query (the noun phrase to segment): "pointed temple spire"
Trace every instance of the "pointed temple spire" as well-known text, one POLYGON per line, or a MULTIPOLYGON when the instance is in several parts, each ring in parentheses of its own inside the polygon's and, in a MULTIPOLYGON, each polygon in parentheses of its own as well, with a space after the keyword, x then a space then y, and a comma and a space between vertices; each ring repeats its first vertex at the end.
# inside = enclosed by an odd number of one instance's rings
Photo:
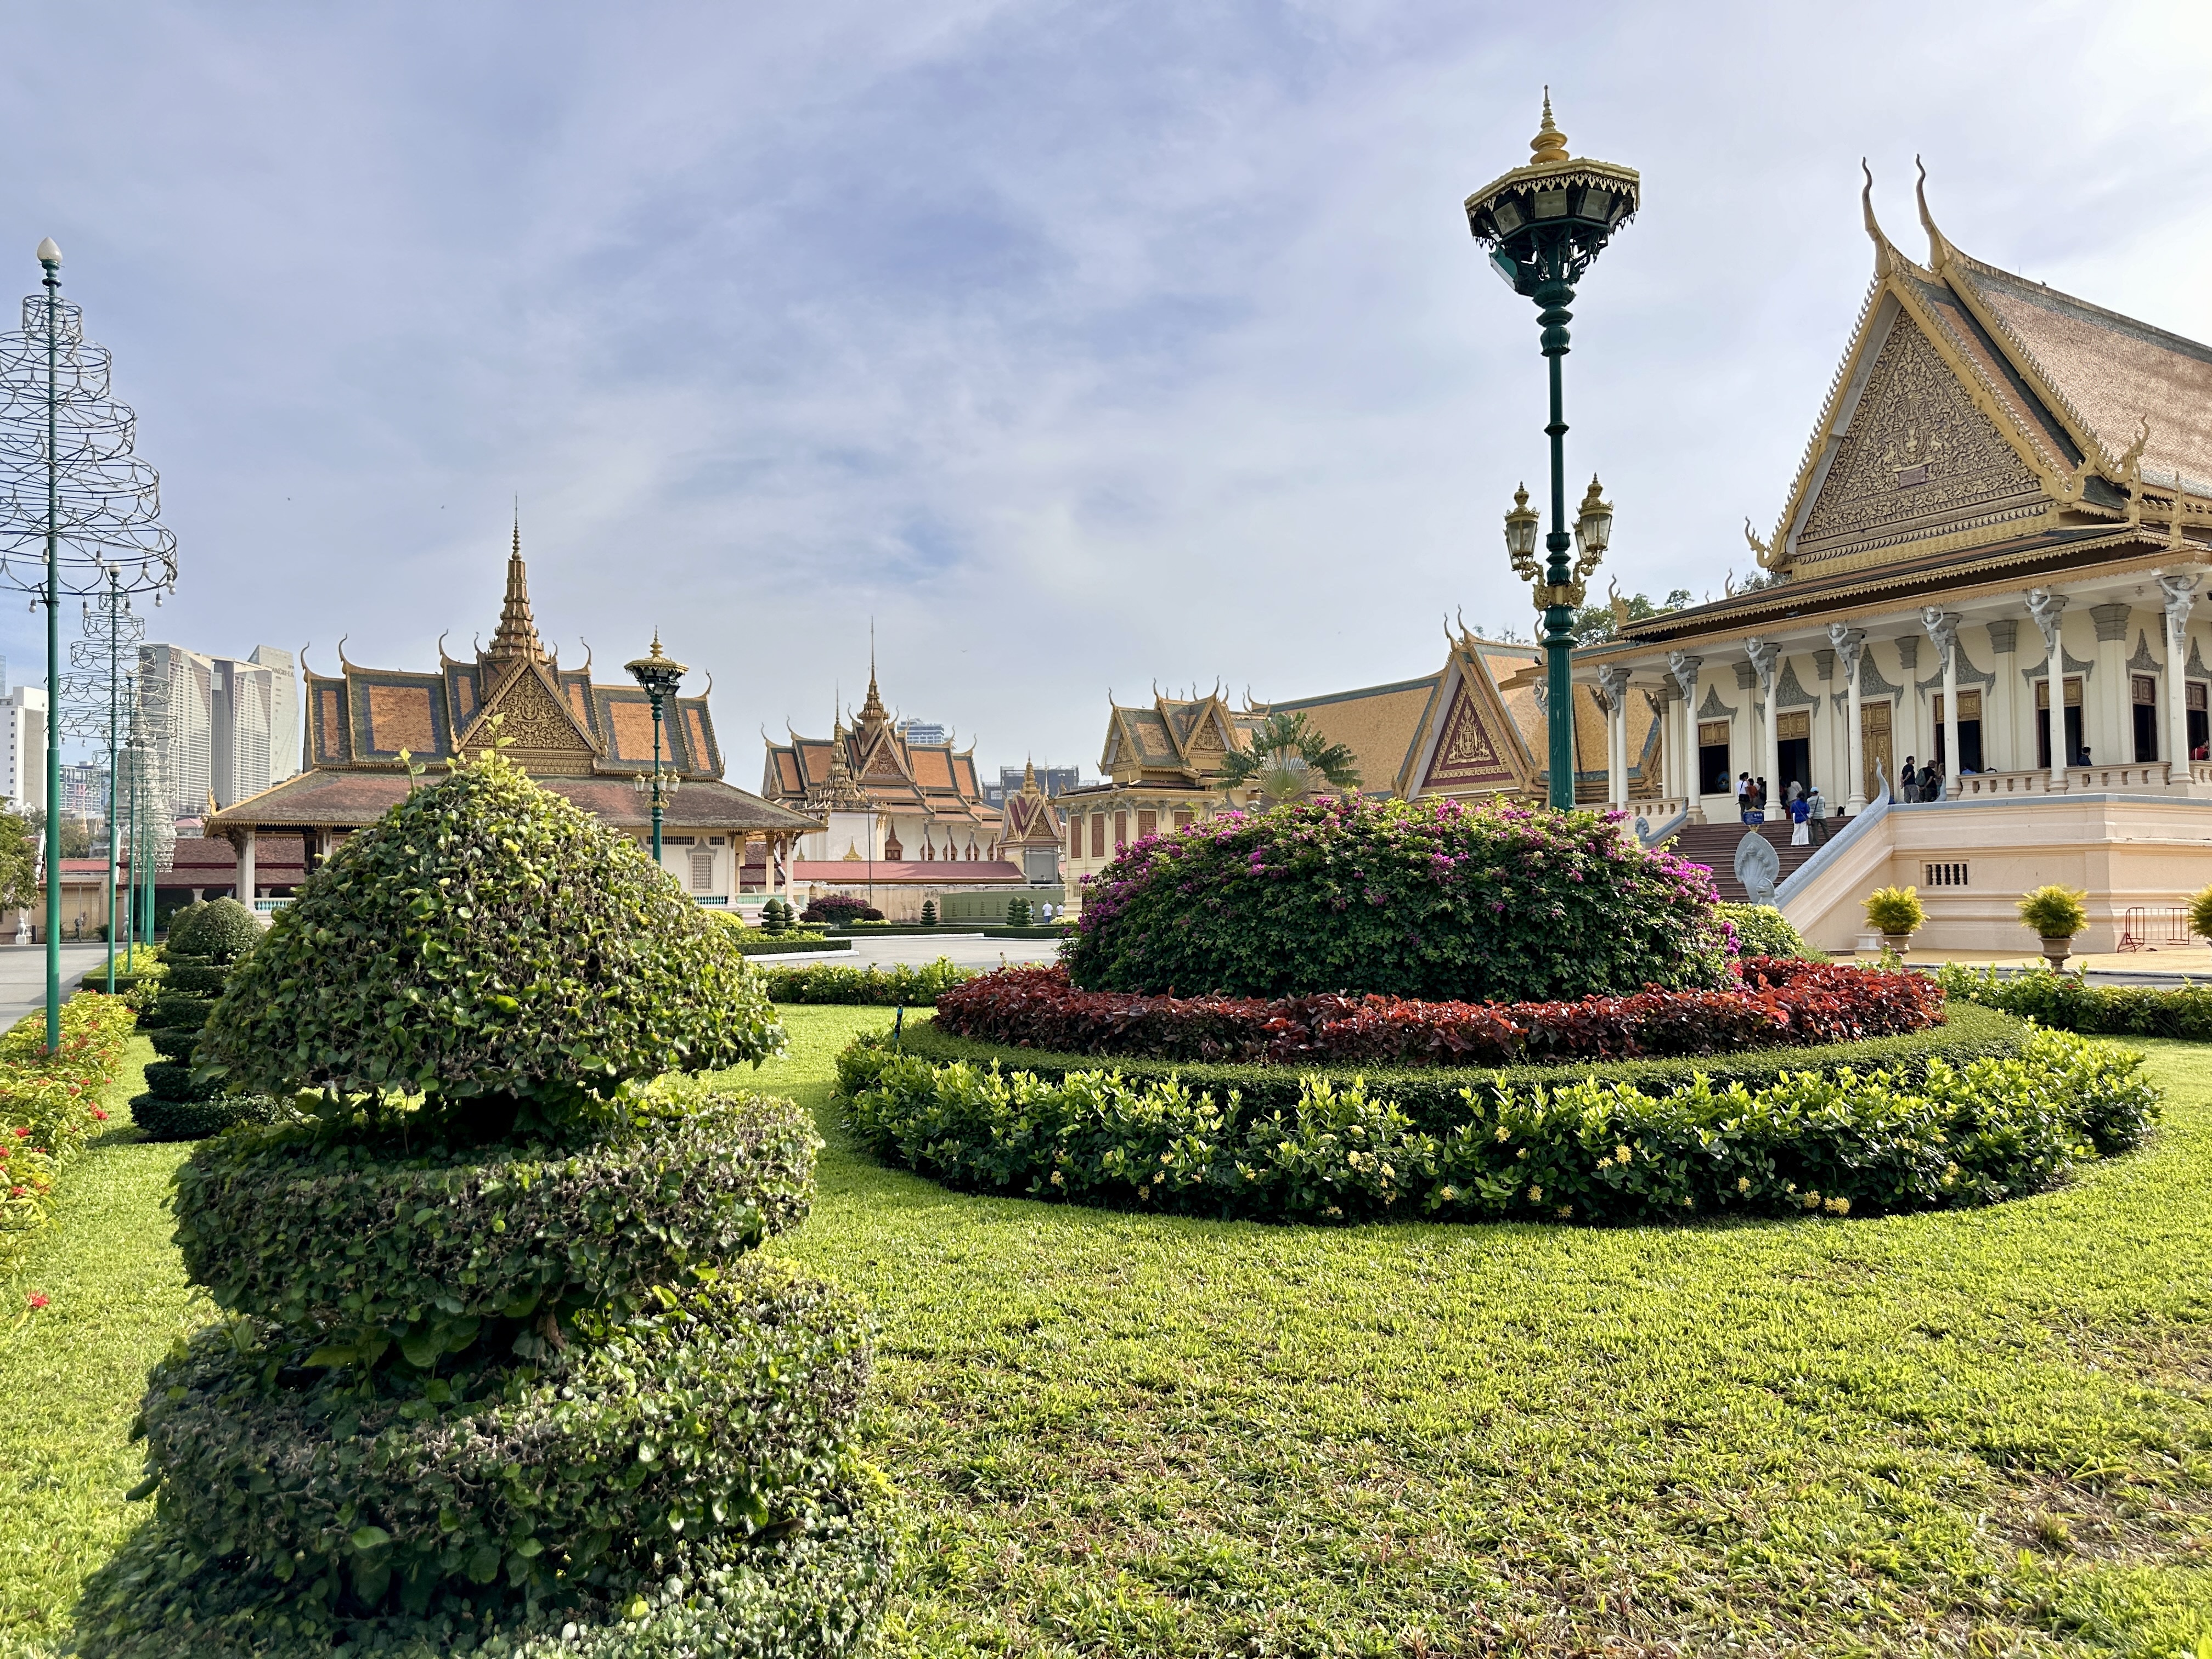
POLYGON ((1570 159, 1566 147, 1566 136, 1555 126, 1547 85, 1545 88, 1540 132, 1530 141, 1532 154, 1530 165, 1542 165, 1565 161, 1570 159))
POLYGON ((507 572, 506 589, 501 619, 490 647, 484 654, 492 662, 545 662, 549 657, 534 626, 527 591, 526 572, 520 550, 518 507, 507 572))
POLYGON ((1022 791, 1024 795, 1036 795, 1041 793, 1037 781, 1033 758, 1025 758, 1024 775, 1022 791))
POLYGON ((859 714, 858 725, 862 733, 872 733, 888 723, 888 713, 880 697, 878 684, 873 641, 873 628, 872 621, 870 678, 866 698, 859 714))

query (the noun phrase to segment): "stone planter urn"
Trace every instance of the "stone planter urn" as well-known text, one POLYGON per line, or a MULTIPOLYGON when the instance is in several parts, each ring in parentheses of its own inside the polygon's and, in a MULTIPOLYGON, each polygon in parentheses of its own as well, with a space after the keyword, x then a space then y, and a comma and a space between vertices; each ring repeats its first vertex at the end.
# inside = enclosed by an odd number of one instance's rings
POLYGON ((2040 942, 2042 953, 2052 971, 2061 971, 2072 952, 2072 936, 2041 936, 2040 942))
POLYGON ((1885 946, 1891 951, 1901 957, 1906 955, 1910 949, 1911 937, 1911 933, 1884 933, 1882 937, 1885 946))

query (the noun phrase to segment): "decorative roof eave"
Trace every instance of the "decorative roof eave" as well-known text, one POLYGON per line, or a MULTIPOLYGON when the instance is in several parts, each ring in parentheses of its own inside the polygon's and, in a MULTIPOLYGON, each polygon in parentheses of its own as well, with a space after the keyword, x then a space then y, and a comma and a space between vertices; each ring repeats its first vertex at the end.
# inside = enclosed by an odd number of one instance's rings
POLYGON ((1711 605, 1671 612, 1640 623, 1635 635, 1573 653, 1577 669, 1662 648, 1675 649, 1712 641, 1732 642, 1756 626, 1813 621, 1839 609, 1864 609, 1844 602, 1879 599, 1887 589, 1899 605, 1909 604, 1924 591, 1941 591, 1960 600, 2020 582, 2017 574, 1966 586, 1977 576, 2017 570, 2020 566, 2045 562, 2057 577, 2077 556, 2135 545, 2142 550, 2107 567, 2112 575, 2173 565, 2212 564, 2212 543, 2185 539, 2178 547, 2171 538, 2131 525, 2102 534, 2001 550, 1961 563, 1877 567, 1865 580, 1807 592, 1788 583, 1711 605), (1810 619, 1791 616, 1791 610, 1814 611, 1810 619))

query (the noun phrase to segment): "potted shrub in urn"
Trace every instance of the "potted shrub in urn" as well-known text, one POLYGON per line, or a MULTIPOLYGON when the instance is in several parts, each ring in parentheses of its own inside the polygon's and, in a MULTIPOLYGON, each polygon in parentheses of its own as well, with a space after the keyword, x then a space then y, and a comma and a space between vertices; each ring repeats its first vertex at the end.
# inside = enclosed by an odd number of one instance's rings
POLYGON ((1876 890, 1864 902, 1863 908, 1869 925, 1882 936, 1886 948, 1901 957, 1909 950, 1911 937, 1925 922, 1925 912, 1914 887, 1891 887, 1876 890))
POLYGON ((2071 953, 2071 939, 2087 928, 2089 921, 2086 906, 2086 892, 2047 884, 2022 895, 2016 906, 2022 921, 2039 935, 2043 954, 2053 970, 2061 969, 2071 953))

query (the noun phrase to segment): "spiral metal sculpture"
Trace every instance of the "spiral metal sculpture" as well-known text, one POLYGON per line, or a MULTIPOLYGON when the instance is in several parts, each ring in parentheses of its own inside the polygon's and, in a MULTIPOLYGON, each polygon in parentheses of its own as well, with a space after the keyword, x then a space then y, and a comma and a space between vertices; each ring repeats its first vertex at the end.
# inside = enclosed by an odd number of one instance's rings
POLYGON ((160 521, 159 477, 155 467, 135 453, 136 416, 111 395, 109 353, 84 338, 81 307, 59 297, 57 287, 22 300, 21 329, 0 335, 0 584, 32 595, 34 607, 46 593, 50 490, 58 586, 62 593, 85 596, 108 591, 172 592, 178 571, 175 538, 160 521))

